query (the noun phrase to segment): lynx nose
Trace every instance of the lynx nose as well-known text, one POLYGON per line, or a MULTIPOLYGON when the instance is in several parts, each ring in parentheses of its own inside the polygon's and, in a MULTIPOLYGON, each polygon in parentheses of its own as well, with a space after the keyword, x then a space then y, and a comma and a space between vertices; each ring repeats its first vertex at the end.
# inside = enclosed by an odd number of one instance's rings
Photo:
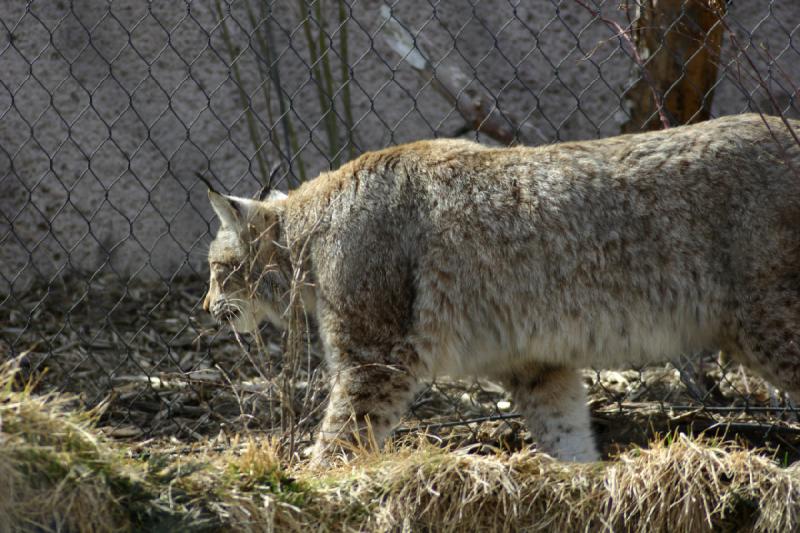
POLYGON ((218 320, 221 322, 228 322, 232 321, 237 317, 234 311, 229 309, 225 309, 218 314, 218 320))

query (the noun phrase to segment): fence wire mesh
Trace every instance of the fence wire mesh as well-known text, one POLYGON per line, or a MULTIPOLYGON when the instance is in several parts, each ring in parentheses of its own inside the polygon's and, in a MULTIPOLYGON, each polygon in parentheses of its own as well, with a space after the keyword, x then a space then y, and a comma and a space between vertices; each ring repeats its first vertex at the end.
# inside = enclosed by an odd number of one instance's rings
MULTIPOLYGON (((286 387, 285 335, 268 327, 254 342, 219 330, 199 306, 206 288, 205 246, 213 233, 213 218, 196 172, 206 175, 226 191, 248 196, 266 185, 286 190, 369 150, 420 138, 462 136, 493 144, 535 144, 600 137, 748 111, 798 117, 800 7, 794 0, 727 3, 721 1, 617 2, 582 0, 380 2, 349 0, 154 2, 8 2, 0 13, 0 285, 0 349, 45 388, 75 392, 87 406, 100 406, 102 426, 114 437, 201 439, 231 431, 286 432, 288 402, 304 439, 317 422, 326 395, 320 353, 312 334, 292 368, 291 387, 286 387)), ((628 370, 586 370, 595 422, 607 452, 619 443, 644 442, 653 431, 725 429, 758 445, 774 445, 800 458, 797 413, 777 390, 714 353, 688 354, 662 366, 628 370)), ((397 436, 425 428, 444 440, 513 448, 525 442, 525 434, 503 389, 484 381, 458 382, 441 379, 418 395, 397 436)))

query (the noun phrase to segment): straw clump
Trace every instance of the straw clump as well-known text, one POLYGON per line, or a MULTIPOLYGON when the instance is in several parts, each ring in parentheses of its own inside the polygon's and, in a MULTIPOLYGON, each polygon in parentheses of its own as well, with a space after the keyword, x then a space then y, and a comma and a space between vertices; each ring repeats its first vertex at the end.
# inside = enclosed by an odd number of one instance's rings
POLYGON ((491 531, 692 531, 732 530, 749 531, 797 531, 800 502, 800 471, 797 467, 781 468, 774 461, 734 445, 706 442, 681 435, 654 444, 652 449, 631 451, 606 464, 582 465, 563 463, 530 451, 507 456, 482 456, 429 448, 404 450, 393 455, 375 459, 373 465, 349 466, 353 479, 339 486, 334 498, 376 502, 359 527, 376 530, 415 530, 429 528, 438 531, 486 530, 491 531))
POLYGON ((644 449, 632 449, 611 462, 583 465, 564 463, 534 452, 479 454, 470 449, 446 450, 421 437, 380 453, 364 450, 349 462, 326 468, 312 468, 301 460, 288 461, 285 444, 275 439, 234 439, 223 452, 199 445, 189 453, 168 452, 155 448, 137 456, 120 444, 104 439, 93 424, 92 415, 71 408, 70 399, 56 395, 37 396, 15 382, 13 368, 6 364, 0 378, 0 477, 0 531, 74 531, 165 530, 301 531, 310 528, 331 531, 394 531, 431 530, 540 531, 561 529, 571 531, 791 531, 799 528, 800 466, 782 466, 770 458, 732 444, 675 434, 644 449))
POLYGON ((37 530, 102 531, 123 528, 127 525, 124 510, 109 488, 111 484, 123 480, 127 484, 133 480, 120 471, 116 473, 116 456, 94 429, 91 414, 69 410, 69 398, 53 395, 37 396, 32 394, 30 385, 18 387, 15 378, 16 371, 13 361, 0 366, 0 480, 0 531, 37 530))

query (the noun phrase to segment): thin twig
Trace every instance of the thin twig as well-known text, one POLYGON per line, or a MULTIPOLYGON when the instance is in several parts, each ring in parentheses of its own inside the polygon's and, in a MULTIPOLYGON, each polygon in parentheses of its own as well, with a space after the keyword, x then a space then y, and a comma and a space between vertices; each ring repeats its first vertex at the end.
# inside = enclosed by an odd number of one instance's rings
POLYGON ((291 147, 289 155, 290 170, 292 163, 296 160, 298 165, 299 181, 302 182, 306 180, 306 169, 304 159, 300 153, 297 137, 290 113, 291 106, 287 107, 283 86, 281 82, 278 59, 273 59, 272 51, 275 47, 271 27, 272 20, 271 11, 271 0, 262 2, 262 17, 264 21, 264 32, 266 39, 264 46, 265 56, 270 66, 269 70, 271 78, 277 89, 279 108, 281 115, 281 122, 284 132, 284 145, 291 147), (263 12, 268 8, 270 12, 263 12))
POLYGON ((659 117, 664 129, 669 129, 671 125, 664 110, 663 100, 658 92, 656 84, 646 67, 645 63, 642 59, 635 44, 628 34, 631 30, 626 30, 620 26, 617 22, 602 16, 600 12, 586 4, 583 0, 573 0, 579 5, 586 9, 589 13, 615 32, 615 36, 619 39, 623 47, 641 70, 642 78, 648 85, 651 90, 658 112, 659 117))
POLYGON ((241 98, 244 113, 249 134, 255 150, 255 155, 262 178, 262 183, 267 183, 269 176, 266 163, 261 153, 263 144, 257 131, 254 115, 252 108, 252 102, 244 87, 243 81, 239 69, 237 61, 238 57, 227 27, 226 18, 222 10, 220 0, 215 0, 216 6, 220 21, 220 25, 222 29, 222 36, 230 57, 231 61, 229 66, 234 76, 234 80, 241 98))
POLYGON ((495 415, 465 419, 447 422, 431 424, 423 424, 408 428, 399 428, 395 430, 395 434, 403 434, 421 431, 427 431, 445 428, 462 426, 493 421, 497 421, 522 418, 522 415, 517 413, 509 413, 507 414, 495 415))
POLYGON ((328 36, 326 29, 325 19, 322 10, 322 4, 323 0, 315 0, 315 6, 316 18, 318 29, 319 54, 322 65, 322 71, 326 97, 330 102, 330 109, 325 118, 329 123, 330 131, 334 133, 330 141, 329 149, 333 167, 339 167, 341 154, 340 151, 338 125, 335 110, 334 85, 330 59, 328 36))
MULTIPOLYGON (((252 27, 252 31, 261 49, 263 61, 257 58, 256 63, 261 79, 259 84, 261 88, 264 99, 268 122, 269 132, 269 136, 276 151, 286 159, 288 160, 281 145, 280 139, 275 128, 275 119, 272 111, 271 92, 272 85, 271 80, 271 76, 265 70, 264 63, 266 59, 267 48, 262 35, 259 30, 260 26, 259 22, 256 18, 249 0, 245 0, 244 4, 247 15, 252 27)), ((272 184, 272 175, 275 173, 271 171, 269 181, 263 185, 265 189, 270 189, 272 184)))
POLYGON ((736 37, 725 24, 730 34, 731 43, 735 45, 740 50, 741 54, 747 61, 760 85, 764 90, 767 95, 772 106, 777 115, 785 125, 799 147, 800 147, 800 139, 794 129, 785 116, 771 91, 752 60, 745 49, 741 45, 736 37))
MULTIPOLYGON (((752 70, 751 76, 765 92, 772 106, 774 111, 786 127, 798 147, 800 147, 800 139, 778 104, 770 88, 759 72, 754 62, 747 52, 747 48, 743 47, 730 27, 723 19, 722 23, 730 36, 731 44, 738 49, 739 55, 743 57, 752 70)), ((769 132, 781 153, 782 159, 789 169, 796 177, 800 178, 800 172, 792 162, 791 158, 787 152, 785 146, 780 142, 761 109, 755 109, 762 121, 769 132)), ((746 94, 746 90, 741 82, 741 73, 739 70, 740 66, 737 61, 737 73, 739 77, 738 81, 741 85, 740 89, 746 94)))
MULTIPOLYGON (((338 139, 334 128, 336 124, 328 118, 332 114, 334 102, 332 98, 328 97, 325 90, 325 83, 320 68, 320 55, 318 54, 317 45, 312 32, 311 23, 311 13, 306 0, 298 0, 301 14, 304 17, 302 23, 309 53, 311 74, 316 84, 317 94, 320 107, 320 112, 323 118, 328 139, 330 153, 338 152, 338 139)), ((333 165, 333 161, 329 160, 329 164, 333 165)))
POLYGON ((339 30, 340 63, 342 90, 342 95, 345 123, 348 139, 348 154, 350 159, 354 158, 356 153, 354 139, 354 122, 353 118, 350 85, 350 71, 348 47, 348 24, 349 18, 346 7, 346 0, 338 0, 339 30))

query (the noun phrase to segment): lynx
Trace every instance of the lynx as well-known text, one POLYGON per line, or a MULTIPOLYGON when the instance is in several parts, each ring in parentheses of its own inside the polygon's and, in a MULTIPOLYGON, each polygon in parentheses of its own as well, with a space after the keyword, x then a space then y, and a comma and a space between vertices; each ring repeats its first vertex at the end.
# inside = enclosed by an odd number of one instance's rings
POLYGON ((369 430, 379 442, 393 429, 422 382, 438 375, 476 376, 493 380, 506 387, 540 450, 565 460, 598 460, 579 368, 652 363, 707 348, 721 349, 792 395, 800 391, 800 149, 792 133, 800 122, 742 114, 657 132, 537 147, 492 148, 461 140, 429 140, 370 152, 285 194, 258 201, 208 193, 222 225, 209 251, 211 279, 204 305, 217 319, 247 333, 265 319, 282 325, 292 277, 305 279, 302 301, 315 315, 331 378, 331 396, 314 448, 315 457, 326 457, 369 430))

